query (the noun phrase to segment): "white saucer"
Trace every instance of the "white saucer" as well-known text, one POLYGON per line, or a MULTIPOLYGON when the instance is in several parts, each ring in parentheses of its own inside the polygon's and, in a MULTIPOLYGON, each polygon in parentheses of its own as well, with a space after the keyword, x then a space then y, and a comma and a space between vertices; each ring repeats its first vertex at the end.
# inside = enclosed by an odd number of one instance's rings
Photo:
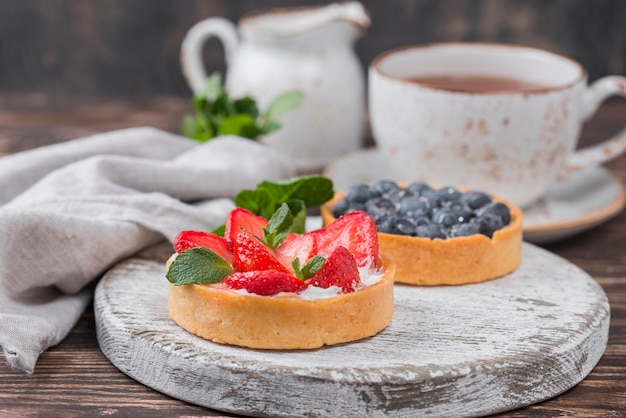
MULTIPOLYGON (((602 167, 592 167, 573 174, 565 180, 553 186, 541 200, 524 210, 524 240, 537 244, 544 244, 558 241, 594 227, 616 216, 626 204, 626 191, 623 184, 607 170, 602 167)), ((363 183, 371 183, 381 179, 395 179, 389 168, 379 156, 376 148, 369 148, 347 154, 328 165, 323 174, 332 179, 336 191, 346 191, 352 184, 363 183)))

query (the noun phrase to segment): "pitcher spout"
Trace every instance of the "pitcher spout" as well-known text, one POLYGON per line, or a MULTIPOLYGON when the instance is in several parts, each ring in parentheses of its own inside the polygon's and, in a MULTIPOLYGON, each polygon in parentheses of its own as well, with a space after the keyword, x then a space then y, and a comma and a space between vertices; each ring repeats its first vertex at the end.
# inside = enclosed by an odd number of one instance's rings
POLYGON ((329 4, 329 13, 333 15, 334 20, 342 20, 355 25, 363 32, 370 28, 371 23, 371 19, 369 14, 363 5, 360 2, 354 1, 352 2, 329 4))
POLYGON ((354 26, 359 34, 364 32, 371 26, 371 20, 369 14, 363 5, 357 1, 341 3, 335 3, 313 6, 278 8, 253 12, 246 15, 239 21, 239 25, 244 35, 248 34, 258 37, 282 38, 301 35, 310 32, 321 30, 330 24, 344 23, 354 26))

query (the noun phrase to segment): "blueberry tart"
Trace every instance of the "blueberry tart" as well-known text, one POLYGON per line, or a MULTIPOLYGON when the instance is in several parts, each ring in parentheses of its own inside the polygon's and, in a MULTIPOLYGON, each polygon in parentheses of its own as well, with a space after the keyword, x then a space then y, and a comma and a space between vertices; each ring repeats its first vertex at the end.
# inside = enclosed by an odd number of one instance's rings
POLYGON ((434 188, 427 184, 419 182, 401 185, 391 180, 381 180, 371 185, 359 184, 353 186, 345 193, 337 193, 334 198, 321 208, 324 225, 328 225, 335 219, 351 211, 360 210, 369 214, 375 220, 379 238, 380 251, 396 263, 395 282, 417 285, 456 285, 481 282, 497 278, 512 272, 519 266, 522 256, 522 211, 501 198, 479 191, 465 190, 450 186, 434 188))

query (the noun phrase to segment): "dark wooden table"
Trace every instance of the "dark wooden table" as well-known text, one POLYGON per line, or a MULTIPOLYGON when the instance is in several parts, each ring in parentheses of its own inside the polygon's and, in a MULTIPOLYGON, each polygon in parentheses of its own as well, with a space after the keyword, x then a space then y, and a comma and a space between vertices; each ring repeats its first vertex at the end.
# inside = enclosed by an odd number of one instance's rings
MULTIPOLYGON (((100 351, 96 338, 93 310, 90 305, 74 329, 64 341, 42 354, 33 375, 26 375, 9 369, 0 353, 0 417, 39 416, 53 417, 86 416, 229 416, 168 397, 136 382, 115 368, 100 351)), ((545 246, 551 251, 573 262, 594 277, 607 293, 612 308, 609 340, 605 354, 588 377, 569 391, 545 402, 498 415, 502 417, 543 417, 564 416, 587 417, 626 417, 626 210, 615 218, 594 229, 562 242, 545 246)), ((140 99, 73 99, 32 95, 28 96, 0 94, 0 155, 6 154, 67 140, 93 133, 133 126, 150 125, 178 133, 181 117, 188 109, 188 101, 180 98, 140 99)), ((596 117, 584 128, 581 145, 592 144, 622 129, 626 118, 626 101, 615 100, 603 106, 596 117)), ((626 183, 626 155, 606 165, 626 183)))

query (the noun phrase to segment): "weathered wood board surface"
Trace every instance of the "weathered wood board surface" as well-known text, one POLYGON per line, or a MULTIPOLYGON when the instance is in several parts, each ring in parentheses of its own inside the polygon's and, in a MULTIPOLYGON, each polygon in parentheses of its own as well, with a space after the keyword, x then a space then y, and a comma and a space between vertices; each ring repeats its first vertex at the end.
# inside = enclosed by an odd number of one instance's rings
POLYGON ((512 409, 550 398, 572 387, 585 378, 601 357, 607 344, 610 311, 608 301, 602 289, 589 275, 564 259, 529 244, 524 244, 524 259, 519 269, 509 276, 482 284, 453 287, 420 288, 396 285, 396 311, 392 322, 384 331, 369 339, 308 351, 275 351, 253 350, 211 343, 189 334, 170 320, 166 308, 168 291, 163 261, 169 256, 170 246, 157 247, 114 268, 100 282, 96 290, 95 309, 98 340, 104 353, 115 366, 139 382, 178 399, 215 409, 253 416, 381 416, 410 417, 428 414, 438 416, 478 416, 512 409))

